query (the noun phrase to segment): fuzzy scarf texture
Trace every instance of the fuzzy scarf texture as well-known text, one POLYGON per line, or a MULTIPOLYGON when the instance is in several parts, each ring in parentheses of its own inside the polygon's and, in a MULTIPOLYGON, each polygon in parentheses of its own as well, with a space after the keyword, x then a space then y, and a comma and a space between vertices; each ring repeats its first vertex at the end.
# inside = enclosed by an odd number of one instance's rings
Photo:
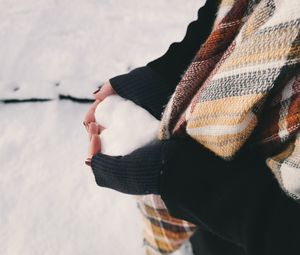
MULTIPOLYGON (((266 154, 266 161, 281 187, 287 194, 299 202, 300 198, 300 73, 299 69, 300 55, 300 39, 299 35, 300 21, 300 6, 298 0, 221 0, 213 30, 205 43, 201 46, 193 60, 183 76, 164 111, 159 135, 160 139, 166 139, 187 134, 211 151, 225 160, 231 160, 246 142, 263 150, 266 154)), ((145 235, 145 246, 148 254, 169 254, 179 248, 194 233, 195 225, 170 216, 163 202, 159 196, 152 195, 139 197, 139 206, 146 224, 145 235)))

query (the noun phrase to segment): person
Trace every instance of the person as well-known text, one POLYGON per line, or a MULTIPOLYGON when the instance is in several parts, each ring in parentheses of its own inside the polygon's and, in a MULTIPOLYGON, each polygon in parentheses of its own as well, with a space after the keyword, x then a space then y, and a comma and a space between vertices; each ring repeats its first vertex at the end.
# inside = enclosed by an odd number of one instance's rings
MULTIPOLYGON (((94 92, 95 100, 86 115, 84 123, 90 135, 89 155, 87 162, 91 167, 98 185, 129 194, 140 195, 154 194, 160 195, 170 214, 176 218, 185 220, 198 227, 190 238, 194 254, 217 255, 223 254, 238 255, 253 255, 300 254, 300 209, 298 193, 300 188, 299 175, 293 175, 293 189, 277 181, 265 160, 271 156, 251 143, 259 136, 260 127, 272 122, 269 118, 275 119, 272 108, 262 107, 260 115, 264 117, 251 133, 244 143, 230 160, 225 160, 218 150, 220 145, 214 150, 188 133, 189 125, 184 125, 184 134, 176 135, 149 144, 125 156, 109 156, 101 153, 99 135, 100 130, 95 122, 94 113, 96 106, 106 97, 115 93, 134 102, 148 111, 155 117, 163 121, 166 110, 180 89, 195 62, 208 53, 213 54, 215 62, 206 62, 201 68, 203 74, 206 70, 207 66, 211 66, 197 90, 189 94, 188 87, 181 91, 180 97, 186 96, 191 100, 200 93, 205 94, 205 90, 222 67, 224 54, 234 54, 233 42, 240 34, 241 29, 247 20, 257 19, 258 25, 243 30, 248 39, 276 12, 276 8, 292 10, 286 1, 261 0, 253 1, 239 0, 231 1, 216 1, 208 0, 198 12, 198 19, 189 25, 185 37, 181 42, 172 44, 164 55, 150 62, 146 66, 137 68, 126 74, 113 77, 98 90, 94 92), (207 43, 212 38, 216 41, 216 32, 219 22, 227 18, 236 20, 226 23, 239 27, 231 31, 229 26, 220 26, 226 34, 226 39, 218 38, 215 52, 209 52, 214 46, 207 43), (222 4, 226 6, 230 2, 232 7, 221 11, 222 4), (259 19, 260 15, 267 15, 265 20, 259 19), (238 19, 233 13, 240 15, 238 19), (199 92, 199 87, 205 88, 199 92), (238 6, 235 11, 231 10, 238 6)), ((289 98, 285 89, 287 83, 270 92, 263 102, 278 102, 278 91, 284 92, 290 103, 294 103, 295 113, 293 120, 300 124, 299 76, 299 36, 297 40, 293 41, 295 48, 292 69, 286 67, 280 69, 284 73, 276 80, 276 84, 294 76, 292 86, 299 88, 289 98)), ((294 157, 299 160, 294 162, 295 169, 299 170, 300 166, 299 159, 300 155, 299 144, 298 128, 282 147, 272 140, 272 149, 276 150, 277 158, 287 154, 285 150, 292 141, 294 157)), ((299 35, 299 15, 296 20, 288 20, 290 24, 295 24, 296 31, 299 35)), ((274 37, 267 37, 269 44, 277 45, 274 37)), ((180 130, 183 122, 179 121, 172 126, 180 130)), ((254 74, 260 80, 264 79, 263 72, 254 74)), ((252 81, 249 74, 244 82, 252 81)), ((167 250, 159 250, 162 254, 167 254, 167 250)), ((226 88, 230 89, 230 83, 226 83, 226 88)), ((257 54, 264 54, 254 48, 257 54)), ((189 108, 186 103, 182 108, 189 108)), ((246 47, 254 47, 249 43, 246 47)), ((235 54, 235 59, 241 56, 235 54)), ((256 104, 252 109, 258 109, 256 104)), ((276 26, 277 30, 283 26, 276 26)), ((261 43, 265 39, 261 36, 261 43)), ((221 92, 215 88, 214 92, 221 92)), ((182 111, 178 119, 183 116, 182 111)), ((247 64, 243 63, 243 69, 247 64)))

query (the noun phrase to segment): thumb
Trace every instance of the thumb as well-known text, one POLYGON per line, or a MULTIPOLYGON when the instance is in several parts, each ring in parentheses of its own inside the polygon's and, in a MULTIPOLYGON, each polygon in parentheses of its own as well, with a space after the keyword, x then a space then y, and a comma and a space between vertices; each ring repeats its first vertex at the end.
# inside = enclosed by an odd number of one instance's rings
POLYGON ((98 134, 92 134, 91 137, 90 143, 88 151, 88 156, 85 162, 86 164, 90 166, 91 164, 91 158, 96 154, 100 152, 101 152, 101 143, 100 138, 98 134))
POLYGON ((100 152, 101 152, 101 143, 99 135, 92 135, 91 138, 88 155, 92 157, 94 155, 100 152))

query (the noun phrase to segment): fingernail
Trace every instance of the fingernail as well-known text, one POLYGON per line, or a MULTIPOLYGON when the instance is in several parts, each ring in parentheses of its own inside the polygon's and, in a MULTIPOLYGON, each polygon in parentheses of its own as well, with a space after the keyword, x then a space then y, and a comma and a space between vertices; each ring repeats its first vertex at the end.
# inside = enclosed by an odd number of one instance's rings
POLYGON ((89 166, 91 166, 91 158, 87 158, 85 161, 85 164, 89 166))
POLYGON ((95 94, 100 91, 100 88, 99 88, 92 93, 95 94))

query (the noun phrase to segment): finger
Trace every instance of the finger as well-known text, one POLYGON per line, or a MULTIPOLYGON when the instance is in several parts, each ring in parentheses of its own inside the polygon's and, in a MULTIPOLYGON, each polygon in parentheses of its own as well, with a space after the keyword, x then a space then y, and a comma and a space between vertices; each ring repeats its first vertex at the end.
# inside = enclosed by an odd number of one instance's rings
POLYGON ((100 100, 96 100, 91 106, 88 111, 86 115, 85 114, 84 123, 83 121, 85 128, 86 126, 86 130, 89 131, 88 127, 91 122, 95 122, 95 111, 98 105, 101 101, 100 100))
POLYGON ((99 124, 95 122, 91 122, 89 125, 89 131, 88 131, 91 135, 96 134, 100 135, 101 133, 105 128, 104 126, 100 125, 99 124))
POLYGON ((97 135, 92 135, 91 138, 88 151, 88 155, 85 161, 85 164, 89 166, 91 166, 91 160, 94 155, 100 152, 101 152, 101 144, 100 137, 97 135))
MULTIPOLYGON (((95 110, 92 108, 90 108, 85 116, 84 123, 86 128, 88 128, 89 123, 94 122, 95 122, 95 113, 94 115, 95 110)), ((88 129, 87 130, 88 132, 88 129)))
POLYGON ((91 122, 90 124, 89 122, 88 129, 88 133, 90 142, 91 140, 92 135, 97 134, 98 132, 97 128, 98 129, 96 122, 95 124, 95 122, 91 122))
POLYGON ((89 132, 89 127, 90 123, 95 122, 95 119, 94 114, 88 113, 86 116, 86 117, 83 123, 84 123, 85 129, 86 127, 87 132, 89 132))
POLYGON ((99 125, 95 122, 91 122, 89 125, 89 133, 92 135, 98 135, 99 133, 99 125))
POLYGON ((86 165, 91 166, 91 158, 86 158, 85 163, 86 165))
POLYGON ((117 93, 113 90, 113 89, 110 83, 111 82, 108 82, 104 83, 104 84, 99 91, 94 94, 95 99, 103 100, 108 96, 115 94, 117 93))
POLYGON ((98 87, 92 94, 94 95, 100 91, 101 87, 102 86, 104 85, 102 85, 98 87))
POLYGON ((101 100, 101 102, 104 98, 103 97, 103 88, 105 84, 102 85, 102 86, 97 89, 97 90, 93 92, 94 99, 97 100, 101 100))
POLYGON ((97 135, 92 135, 89 147, 88 153, 88 157, 90 157, 90 158, 96 154, 100 152, 101 152, 101 144, 100 137, 97 135))

